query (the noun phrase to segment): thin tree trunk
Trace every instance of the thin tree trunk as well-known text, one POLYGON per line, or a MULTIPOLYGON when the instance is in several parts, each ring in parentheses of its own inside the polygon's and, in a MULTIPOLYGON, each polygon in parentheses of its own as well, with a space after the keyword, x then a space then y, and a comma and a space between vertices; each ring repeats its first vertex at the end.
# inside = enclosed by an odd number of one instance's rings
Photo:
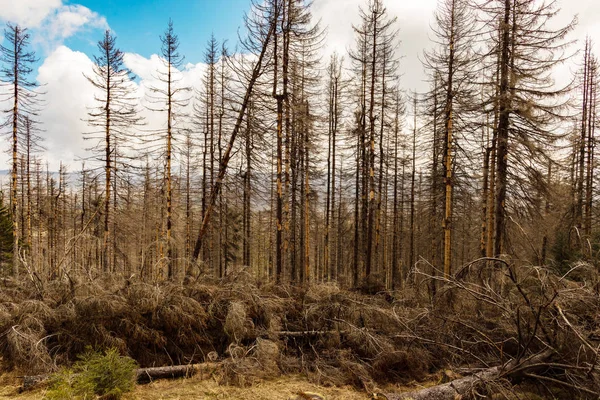
POLYGON ((444 277, 449 277, 452 271, 452 206, 453 184, 453 124, 454 120, 453 115, 453 95, 454 55, 454 33, 455 1, 453 0, 451 5, 450 36, 448 66, 448 76, 446 97, 445 124, 445 177, 445 213, 443 222, 444 236, 444 277))
POLYGON ((369 105, 369 150, 367 154, 368 162, 368 199, 367 222, 367 238, 366 236, 367 245, 365 265, 365 274, 367 278, 371 275, 373 256, 373 241, 376 205, 375 194, 375 172, 374 168, 375 160, 375 118, 374 114, 375 100, 376 67, 377 45, 377 34, 378 22, 377 18, 378 14, 373 13, 373 37, 372 46, 370 94, 369 105))
POLYGON ((410 227, 409 262, 408 269, 412 269, 414 265, 415 255, 415 199, 416 201, 415 192, 416 164, 416 145, 417 123, 417 95, 415 91, 413 102, 414 113, 412 147, 412 160, 411 183, 410 215, 410 227))
POLYGON ((166 224, 166 235, 167 257, 167 274, 169 281, 174 278, 173 262, 172 227, 172 179, 171 175, 172 165, 172 143, 173 139, 172 124, 172 109, 173 95, 171 86, 172 82, 171 60, 169 59, 168 69, 167 94, 168 92, 167 105, 167 137, 166 160, 166 205, 167 209, 166 224))
MULTIPOLYGON (((112 148, 111 137, 111 81, 110 68, 107 68, 105 120, 105 186, 104 209, 104 231, 102 257, 103 261, 103 272, 107 274, 111 270, 109 253, 110 231, 109 227, 110 221, 111 187, 112 180, 111 175, 112 170, 111 161, 112 148)), ((108 61, 110 59, 110 55, 108 47, 106 49, 106 55, 108 61)))
MULTIPOLYGON (((391 289, 393 290, 401 286, 402 277, 399 268, 400 255, 399 248, 399 243, 400 237, 399 226, 400 214, 398 198, 399 194, 398 177, 400 172, 398 167, 399 145, 399 133, 400 129, 399 112, 399 96, 397 93, 396 100, 396 112, 394 124, 394 167, 393 190, 393 219, 392 242, 392 264, 391 289)), ((401 192, 399 196, 403 196, 401 192)))
POLYGON ((505 219, 506 209, 505 204, 506 198, 508 171, 508 156, 509 122, 510 111, 509 68, 510 25, 511 5, 511 0, 505 0, 504 20, 501 26, 502 32, 501 48, 500 71, 499 108, 499 116, 497 132, 497 153, 495 207, 494 246, 493 253, 496 258, 502 254, 505 229, 505 219))
POLYGON ((17 192, 18 188, 17 184, 18 152, 18 130, 19 108, 19 56, 19 41, 17 40, 19 32, 18 25, 15 29, 14 52, 14 65, 13 72, 14 76, 13 95, 14 99, 12 115, 12 159, 11 182, 11 212, 13 227, 13 260, 12 258, 13 276, 16 278, 19 274, 19 229, 17 197, 17 192))
POLYGON ((262 48, 257 61, 253 69, 244 98, 241 104, 237 119, 231 134, 228 145, 221 160, 219 172, 216 183, 212 190, 211 194, 202 222, 192 257, 193 261, 196 261, 202 247, 204 236, 210 220, 210 215, 219 193, 227 168, 235 142, 238 133, 241 127, 246 110, 256 82, 262 73, 262 65, 271 37, 274 33, 276 22, 271 22, 269 30, 262 44, 262 48))

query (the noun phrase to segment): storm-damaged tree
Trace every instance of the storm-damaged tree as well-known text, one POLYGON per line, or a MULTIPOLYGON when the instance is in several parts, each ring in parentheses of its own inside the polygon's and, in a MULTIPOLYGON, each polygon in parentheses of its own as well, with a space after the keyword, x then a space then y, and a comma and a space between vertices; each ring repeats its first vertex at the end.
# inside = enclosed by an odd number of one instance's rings
MULTIPOLYGON (((238 114, 226 147, 219 164, 219 170, 206 205, 206 209, 203 215, 191 260, 196 261, 201 252, 213 209, 219 196, 231 157, 237 136, 240 132, 256 85, 259 79, 272 62, 272 54, 269 47, 276 28, 277 19, 271 8, 263 6, 257 2, 253 2, 252 11, 246 18, 247 37, 241 42, 245 52, 256 55, 256 59, 251 61, 249 65, 245 56, 233 70, 240 85, 245 88, 244 95, 237 98, 238 103, 236 110, 238 114)), ((232 63, 238 64, 232 56, 232 63)))
POLYGON ((32 71, 32 66, 37 60, 34 52, 28 50, 30 36, 26 29, 9 23, 4 31, 4 44, 0 44, 0 60, 3 64, 0 73, 2 85, 6 87, 6 93, 2 95, 2 100, 10 103, 12 107, 3 112, 8 115, 1 127, 10 127, 11 131, 12 156, 10 202, 13 233, 13 257, 12 261, 13 275, 17 276, 19 272, 19 245, 18 190, 18 178, 19 138, 23 131, 25 118, 34 118, 37 114, 39 103, 39 92, 37 92, 38 84, 28 78, 32 71))
POLYGON ((364 264, 364 276, 369 277, 373 268, 373 262, 377 260, 374 254, 377 250, 383 171, 383 156, 384 131, 387 107, 388 83, 396 80, 397 63, 394 54, 397 32, 395 25, 397 18, 388 17, 386 8, 381 0, 370 0, 367 10, 360 9, 361 25, 353 27, 356 39, 356 48, 350 55, 357 78, 356 92, 359 106, 355 113, 356 122, 355 131, 358 140, 357 153, 357 171, 361 176, 360 182, 361 206, 360 219, 355 220, 355 246, 360 246, 360 251, 355 250, 355 281, 358 276, 359 258, 362 253, 364 264), (363 245, 359 245, 358 225, 360 221, 362 239, 363 245), (376 157, 381 161, 376 171, 376 157), (376 185, 376 174, 379 178, 376 185))
POLYGON ((113 272, 116 266, 111 265, 115 251, 115 238, 111 236, 110 224, 112 219, 111 204, 117 192, 112 193, 113 186, 116 190, 116 174, 118 160, 117 143, 123 146, 131 129, 143 122, 136 106, 135 87, 133 83, 134 78, 131 72, 124 64, 122 51, 116 46, 116 38, 110 31, 106 29, 103 39, 96 44, 100 54, 94 57, 93 75, 85 75, 87 79, 96 89, 97 93, 94 98, 96 104, 88 113, 88 124, 93 130, 84 133, 84 138, 94 142, 91 150, 96 154, 95 158, 103 164, 105 179, 103 227, 102 258, 101 263, 104 272, 113 272))
POLYGON ((159 148, 162 148, 165 161, 164 182, 164 189, 166 205, 165 230, 165 240, 167 248, 166 260, 167 268, 167 277, 172 280, 175 276, 174 255, 174 245, 172 236, 173 228, 173 197, 172 166, 175 144, 180 128, 178 123, 182 121, 184 117, 182 110, 188 103, 189 99, 188 93, 192 89, 182 84, 182 76, 179 70, 183 66, 184 57, 178 52, 179 46, 179 40, 173 29, 173 22, 169 20, 168 27, 160 39, 162 43, 160 57, 163 67, 157 71, 157 77, 160 82, 160 86, 154 86, 150 88, 149 101, 155 105, 149 108, 154 111, 166 112, 166 129, 160 129, 157 133, 159 148))
POLYGON ((500 3, 485 2, 481 7, 491 21, 486 25, 492 27, 489 37, 492 44, 490 54, 499 53, 499 84, 497 94, 489 102, 498 104, 498 121, 495 127, 497 140, 495 166, 494 236, 493 255, 497 256, 506 251, 507 200, 526 206, 531 204, 530 193, 537 193, 546 186, 545 174, 550 150, 558 137, 556 123, 561 121, 560 115, 565 105, 564 95, 569 88, 556 88, 552 74, 554 67, 566 59, 565 50, 569 43, 565 41, 565 36, 573 29, 574 21, 561 28, 549 28, 558 11, 555 0, 536 2, 521 0, 505 0, 500 3), (511 186, 510 199, 507 195, 510 182, 511 186))
POLYGON ((43 138, 40 134, 42 130, 39 121, 33 119, 26 115, 24 119, 23 129, 24 149, 23 148, 21 175, 21 230, 22 238, 29 253, 32 247, 32 203, 33 205, 32 196, 31 168, 33 161, 31 156, 44 150, 42 144, 43 138))
POLYGON ((327 275, 329 280, 337 280, 339 272, 338 269, 338 241, 337 228, 340 221, 336 220, 336 149, 339 145, 339 136, 341 129, 343 107, 342 98, 345 94, 346 83, 342 75, 342 70, 344 59, 335 52, 331 57, 327 70, 328 77, 326 82, 328 135, 327 160, 327 173, 325 219, 324 246, 324 267, 327 268, 327 275))
MULTIPOLYGON (((475 69, 475 58, 472 50, 474 19, 467 2, 463 0, 442 0, 435 15, 435 24, 432 28, 435 38, 436 48, 425 53, 424 64, 430 73, 434 91, 431 95, 434 101, 434 133, 437 127, 439 114, 441 114, 440 123, 443 136, 439 142, 435 136, 432 144, 436 147, 442 145, 444 180, 444 215, 442 220, 443 234, 443 266, 444 276, 448 277, 452 270, 452 238, 453 192, 456 181, 455 170, 465 167, 460 165, 456 166, 457 152, 462 148, 456 143, 462 136, 468 139, 472 134, 468 117, 474 95, 475 69)), ((436 178, 437 167, 434 170, 432 179, 436 178)))
POLYGON ((592 52, 592 43, 588 37, 585 43, 581 76, 581 81, 579 89, 581 93, 581 102, 578 120, 579 124, 579 130, 576 153, 577 161, 577 167, 575 173, 575 185, 573 189, 576 194, 574 209, 574 224, 588 239, 592 232, 592 212, 595 138, 595 126, 597 119, 597 101, 598 67, 597 59, 592 52))

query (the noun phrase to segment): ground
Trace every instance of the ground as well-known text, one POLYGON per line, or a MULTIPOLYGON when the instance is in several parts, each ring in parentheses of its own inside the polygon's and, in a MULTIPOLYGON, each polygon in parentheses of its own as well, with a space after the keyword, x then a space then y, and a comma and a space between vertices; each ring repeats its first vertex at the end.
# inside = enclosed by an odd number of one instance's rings
MULTIPOLYGON (((357 400, 365 400, 370 398, 369 394, 359 392, 351 388, 342 388, 324 387, 312 384, 300 376, 289 376, 263 382, 247 388, 227 386, 221 386, 213 379, 202 379, 198 377, 187 379, 157 381, 147 385, 138 385, 133 395, 129 396, 127 400, 156 400, 201 399, 256 400, 285 400, 292 398, 300 392, 318 393, 328 400, 338 399, 357 400)), ((0 400, 8 399, 21 400, 40 400, 44 398, 44 389, 21 394, 17 394, 20 383, 20 379, 13 374, 0 376, 0 400)))

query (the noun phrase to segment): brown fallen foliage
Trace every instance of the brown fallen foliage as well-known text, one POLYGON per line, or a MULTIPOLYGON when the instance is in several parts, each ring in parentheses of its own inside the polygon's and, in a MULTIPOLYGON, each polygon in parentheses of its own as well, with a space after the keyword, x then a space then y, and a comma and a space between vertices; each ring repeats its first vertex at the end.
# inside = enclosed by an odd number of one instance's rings
POLYGON ((515 385, 528 385, 529 389, 543 396, 592 398, 600 389, 599 363, 600 303, 595 270, 586 274, 586 265, 580 265, 571 275, 559 276, 541 267, 514 267, 500 260, 481 259, 467 266, 449 280, 415 271, 403 291, 369 294, 342 290, 332 284, 313 285, 307 288, 261 285, 243 270, 220 281, 208 279, 180 284, 171 282, 153 283, 115 277, 79 281, 69 280, 47 282, 43 285, 9 281, 0 282, 0 351, 5 366, 33 373, 46 373, 71 362, 89 345, 96 347, 116 347, 139 362, 142 367, 181 365, 218 360, 222 361, 222 383, 243 386, 281 375, 304 373, 315 383, 323 385, 352 385, 373 393, 382 385, 403 384, 430 379, 444 369, 454 369, 466 375, 492 368, 511 365, 488 380, 472 379, 463 397, 496 393, 510 399, 515 385), (549 356, 532 367, 524 368, 521 362, 543 353, 549 356), (433 298, 428 290, 434 280, 438 289, 433 298))

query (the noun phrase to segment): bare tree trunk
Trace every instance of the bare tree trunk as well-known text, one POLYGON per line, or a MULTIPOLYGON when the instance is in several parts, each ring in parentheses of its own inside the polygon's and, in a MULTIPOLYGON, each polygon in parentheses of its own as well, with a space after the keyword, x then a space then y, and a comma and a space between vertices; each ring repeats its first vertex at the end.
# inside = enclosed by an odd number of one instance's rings
MULTIPOLYGON (((109 230, 110 218, 111 190, 112 177, 111 179, 112 168, 111 161, 112 157, 111 128, 111 110, 110 106, 111 100, 111 80, 110 69, 107 73, 105 120, 105 186, 104 209, 104 230, 102 256, 103 273, 109 273, 111 268, 109 258, 110 228, 109 230)), ((107 47, 106 51, 107 57, 107 60, 110 55, 107 47)))
POLYGON ((171 172, 172 168, 171 164, 172 160, 172 143, 173 139, 172 124, 172 99, 173 95, 171 86, 172 82, 171 61, 169 58, 168 70, 167 91, 168 95, 167 102, 167 132, 166 155, 166 205, 167 209, 166 222, 166 234, 167 256, 167 275, 169 280, 173 279, 174 275, 172 257, 173 259, 172 242, 172 179, 171 172))
POLYGON ((353 259, 353 266, 352 285, 354 286, 358 285, 360 266, 359 262, 360 236, 360 226, 361 224, 360 217, 361 197, 360 190, 361 162, 361 142, 359 137, 356 150, 356 161, 355 184, 355 198, 354 221, 354 236, 353 259))
POLYGON ((399 228, 400 213, 403 211, 399 209, 399 203, 398 199, 399 193, 399 181, 398 177, 400 172, 398 167, 399 149, 399 135, 400 131, 399 110, 399 94, 396 95, 396 112, 394 124, 394 167, 393 190, 393 219, 392 242, 392 264, 391 289, 393 290, 402 285, 402 277, 399 268, 400 255, 399 246, 400 235, 399 228))
POLYGON ((443 222, 444 236, 444 277, 449 277, 452 271, 452 240, 452 206, 453 184, 453 106, 453 96, 454 55, 454 42, 455 38, 454 33, 455 5, 455 1, 452 1, 451 9, 449 54, 448 59, 448 74, 446 98, 445 123, 445 171, 445 213, 443 222))
POLYGON ((31 206, 32 202, 31 185, 31 145, 32 147, 31 138, 31 121, 26 117, 27 131, 27 141, 26 164, 26 169, 25 173, 26 183, 27 200, 26 213, 26 221, 27 231, 26 242, 30 253, 32 250, 32 220, 31 216, 32 212, 31 206))
POLYGON ((243 265, 248 266, 250 265, 250 249, 251 227, 251 189, 252 166, 251 162, 252 158, 252 129, 253 107, 251 102, 248 108, 246 126, 245 149, 245 157, 246 169, 244 177, 243 206, 243 223, 244 227, 243 246, 243 265))
POLYGON ((409 256, 409 264, 408 266, 409 270, 413 268, 415 259, 415 199, 416 201, 415 192, 416 164, 416 146, 417 124, 417 95, 415 91, 413 100, 414 118, 413 123, 412 158, 411 184, 410 213, 410 228, 409 226, 410 233, 409 256))
POLYGON ((585 42, 584 56, 583 90, 582 110, 579 147, 579 165, 578 170, 577 193, 576 219, 575 223, 577 228, 581 229, 583 225, 583 216, 584 180, 584 175, 585 157, 587 133, 588 99, 589 69, 589 40, 585 42))
MULTIPOLYGON (((303 198, 304 206, 304 225, 305 235, 304 242, 305 240, 304 251, 304 282, 308 284, 311 280, 310 261, 310 205, 309 201, 310 195, 309 172, 309 140, 308 123, 307 119, 309 118, 308 101, 305 101, 305 108, 306 106, 304 117, 305 117, 303 134, 304 148, 304 157, 305 161, 304 170, 304 194, 303 198)), ((318 273, 315 278, 315 280, 318 276, 318 273)))
POLYGON ((496 168, 497 172, 496 181, 494 244, 493 254, 497 257, 502 254, 505 229, 505 207, 508 171, 508 146, 509 124, 510 105, 509 92, 509 64, 510 28, 511 0, 505 0, 504 20, 501 26, 502 32, 501 48, 500 71, 499 108, 499 117, 497 130, 498 134, 496 168))
POLYGON ((282 130, 283 108, 283 95, 276 95, 277 105, 277 178, 276 176, 277 184, 276 217, 277 221, 276 234, 276 257, 275 262, 276 266, 275 271, 275 279, 277 284, 282 283, 283 265, 283 183, 282 158, 283 134, 282 130))
POLYGON ((373 239, 376 207, 375 192, 375 172, 374 168, 375 160, 375 118, 374 114, 375 100, 376 67, 377 45, 378 31, 377 33, 378 23, 378 14, 373 11, 373 19, 371 22, 373 27, 371 55, 372 57, 370 61, 371 67, 370 97, 369 102, 369 149, 367 153, 368 171, 368 190, 367 229, 366 239, 367 245, 365 260, 365 274, 367 278, 371 275, 373 256, 373 239))
POLYGON ((241 105, 236 122, 229 140, 228 146, 225 151, 221 160, 219 172, 215 185, 212 190, 211 194, 202 222, 192 257, 193 261, 196 261, 202 247, 204 236, 210 220, 210 216, 220 190, 228 165, 235 140, 240 129, 256 82, 262 73, 263 63, 268 46, 275 29, 276 22, 270 22, 269 30, 262 44, 262 48, 251 75, 244 98, 241 105))
POLYGON ((18 151, 18 130, 19 108, 19 56, 19 43, 16 36, 13 45, 14 43, 14 67, 13 71, 14 76, 13 95, 14 101, 12 115, 12 158, 11 181, 11 212, 13 227, 13 255, 12 260, 13 276, 18 278, 19 272, 19 229, 17 197, 18 151))

